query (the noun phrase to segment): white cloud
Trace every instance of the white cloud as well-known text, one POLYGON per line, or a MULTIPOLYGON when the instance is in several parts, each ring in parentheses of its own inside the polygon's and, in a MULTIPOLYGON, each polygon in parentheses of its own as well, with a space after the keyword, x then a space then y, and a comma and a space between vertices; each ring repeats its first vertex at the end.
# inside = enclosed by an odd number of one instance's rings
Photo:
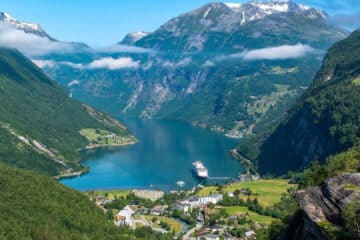
POLYGON ((83 65, 79 63, 75 63, 67 61, 59 61, 59 62, 52 60, 47 60, 35 59, 31 59, 33 63, 35 63, 38 67, 43 68, 54 68, 60 65, 63 65, 68 66, 72 68, 78 69, 82 69, 84 67, 83 65))
POLYGON ((248 51, 241 53, 239 56, 245 60, 273 60, 292 59, 304 57, 306 55, 314 51, 314 49, 308 45, 300 44, 301 43, 294 45, 285 45, 260 49, 248 51))
POLYGON ((213 62, 209 60, 208 60, 201 66, 206 67, 214 67, 216 64, 213 62))
POLYGON ((52 68, 56 66, 57 64, 57 62, 50 60, 38 60, 32 59, 32 62, 38 66, 39 68, 43 68, 47 67, 52 68))
POLYGON ((155 51, 151 49, 144 48, 133 46, 120 44, 116 44, 118 45, 115 45, 107 47, 97 49, 96 51, 100 52, 111 53, 154 53, 155 51))
POLYGON ((192 62, 192 58, 190 57, 186 57, 182 59, 178 62, 173 62, 166 60, 166 61, 162 63, 163 67, 173 68, 186 66, 190 64, 192 62))
POLYGON ((88 68, 92 69, 105 68, 110 70, 114 70, 126 68, 138 68, 140 65, 140 61, 135 61, 130 57, 121 57, 117 59, 115 59, 110 57, 106 57, 94 61, 89 64, 88 67, 88 68))
POLYGON ((320 50, 317 50, 308 45, 299 43, 295 45, 284 45, 253 50, 241 52, 229 55, 221 55, 214 58, 213 60, 218 62, 223 61, 229 59, 240 59, 249 61, 254 60, 276 60, 293 59, 300 58, 312 53, 318 52, 320 50))
POLYGON ((75 63, 67 61, 62 61, 60 62, 59 63, 59 64, 71 67, 72 68, 78 69, 82 69, 84 66, 80 63, 75 63))
POLYGON ((0 23, 0 46, 12 48, 15 48, 27 55, 33 56, 42 55, 47 53, 60 51, 64 52, 72 51, 73 49, 71 45, 66 43, 52 41, 45 37, 41 37, 34 34, 26 33, 24 31, 15 29, 11 27, 5 23, 0 23))

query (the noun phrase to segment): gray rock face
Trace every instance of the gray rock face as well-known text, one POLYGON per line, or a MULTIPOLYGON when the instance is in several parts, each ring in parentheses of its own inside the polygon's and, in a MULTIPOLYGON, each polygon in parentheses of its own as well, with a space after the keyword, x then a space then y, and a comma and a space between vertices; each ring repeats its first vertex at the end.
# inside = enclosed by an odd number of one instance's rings
POLYGON ((325 221, 329 222, 340 227, 343 225, 341 214, 343 208, 356 196, 360 194, 360 192, 354 186, 360 187, 360 173, 353 174, 347 174, 328 179, 322 186, 299 191, 296 193, 296 198, 299 203, 301 210, 292 220, 288 228, 283 232, 279 238, 279 240, 285 239, 298 240, 316 240, 331 239, 323 229, 318 224, 325 221))
POLYGON ((300 212, 293 218, 291 222, 289 227, 283 232, 281 234, 278 238, 278 240, 331 240, 331 238, 326 234, 324 230, 320 228, 317 224, 310 220, 304 212, 300 212))
POLYGON ((324 221, 328 221, 334 224, 338 225, 342 225, 341 216, 341 212, 345 205, 351 201, 355 196, 359 194, 359 192, 349 187, 352 186, 360 186, 360 173, 356 173, 354 174, 348 174, 336 177, 329 179, 320 187, 316 187, 305 190, 299 191, 296 196, 301 208, 306 214, 312 222, 318 223, 324 221))

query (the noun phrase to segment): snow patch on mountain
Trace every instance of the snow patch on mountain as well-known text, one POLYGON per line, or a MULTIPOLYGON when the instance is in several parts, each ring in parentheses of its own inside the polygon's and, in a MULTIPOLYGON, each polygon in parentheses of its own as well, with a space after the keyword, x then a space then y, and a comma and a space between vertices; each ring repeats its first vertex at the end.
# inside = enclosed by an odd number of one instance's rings
POLYGON ((51 38, 42 28, 39 24, 32 23, 19 21, 14 18, 7 13, 5 12, 0 12, 0 21, 1 21, 9 25, 14 27, 19 30, 22 30, 28 33, 32 33, 41 37, 46 37, 50 39, 48 40, 52 40, 55 41, 55 39, 51 38))
POLYGON ((135 42, 141 39, 149 34, 148 32, 143 32, 139 31, 141 32, 135 32, 128 34, 133 38, 134 42, 135 42))
POLYGON ((226 6, 233 11, 239 13, 243 15, 242 22, 245 22, 245 17, 251 21, 261 19, 269 15, 281 13, 293 12, 294 13, 302 13, 306 15, 310 18, 314 18, 319 17, 325 18, 328 16, 322 11, 302 4, 298 4, 290 1, 272 1, 268 2, 260 2, 238 3, 225 3, 226 6))
POLYGON ((203 16, 203 18, 206 18, 211 10, 212 10, 212 7, 209 7, 205 12, 203 16))
POLYGON ((233 10, 236 10, 237 11, 241 8, 242 4, 240 3, 226 3, 224 4, 233 10))
POLYGON ((69 82, 68 85, 70 87, 76 85, 80 85, 80 81, 78 80, 73 80, 69 82))
POLYGON ((256 7, 257 7, 262 10, 268 13, 268 14, 272 14, 274 12, 272 11, 281 12, 288 12, 289 8, 289 3, 287 2, 270 2, 266 3, 262 2, 253 2, 249 4, 251 4, 256 7))

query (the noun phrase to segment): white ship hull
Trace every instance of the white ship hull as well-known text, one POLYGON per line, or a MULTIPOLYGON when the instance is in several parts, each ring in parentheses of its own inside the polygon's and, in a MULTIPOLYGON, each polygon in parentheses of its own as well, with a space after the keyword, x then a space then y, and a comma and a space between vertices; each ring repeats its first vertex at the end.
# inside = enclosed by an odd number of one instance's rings
POLYGON ((198 178, 205 179, 209 177, 208 175, 208 171, 206 167, 199 161, 197 161, 193 163, 193 171, 196 175, 198 178))

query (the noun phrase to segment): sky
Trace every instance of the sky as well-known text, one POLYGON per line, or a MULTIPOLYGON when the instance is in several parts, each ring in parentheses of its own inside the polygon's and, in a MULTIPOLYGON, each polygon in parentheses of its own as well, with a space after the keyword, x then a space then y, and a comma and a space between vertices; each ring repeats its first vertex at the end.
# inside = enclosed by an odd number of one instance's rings
MULTIPOLYGON (((48 34, 62 41, 69 41, 84 42, 94 47, 101 47, 111 45, 121 41, 124 36, 129 32, 142 31, 154 31, 168 20, 182 13, 186 12, 210 2, 209 0, 50 0, 0 0, 1 11, 5 11, 18 20, 39 23, 48 34)), ((357 23, 360 23, 360 0, 298 0, 296 1, 311 6, 323 9, 333 16, 333 21, 340 22, 350 28, 355 28, 357 23)), ((245 2, 241 0, 234 0, 230 2, 245 2)))

